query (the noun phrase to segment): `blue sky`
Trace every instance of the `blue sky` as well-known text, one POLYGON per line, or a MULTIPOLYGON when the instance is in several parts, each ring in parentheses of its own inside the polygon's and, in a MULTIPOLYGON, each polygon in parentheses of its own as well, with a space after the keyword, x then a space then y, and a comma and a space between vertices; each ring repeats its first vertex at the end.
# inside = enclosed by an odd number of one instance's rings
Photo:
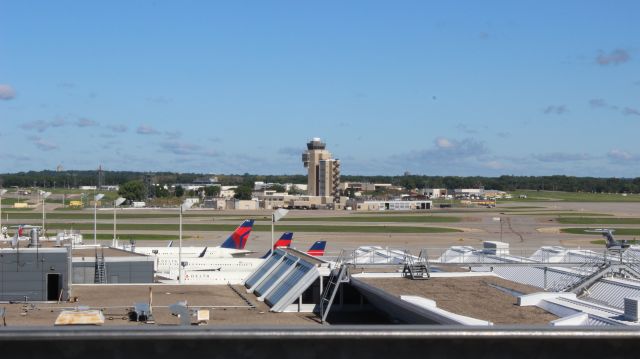
POLYGON ((640 33, 639 1, 372 1, 0 1, 0 172, 63 168, 125 170, 278 174, 305 173, 300 157, 310 137, 321 137, 341 163, 344 174, 397 175, 406 172, 431 175, 553 175, 637 177, 640 166, 640 33))

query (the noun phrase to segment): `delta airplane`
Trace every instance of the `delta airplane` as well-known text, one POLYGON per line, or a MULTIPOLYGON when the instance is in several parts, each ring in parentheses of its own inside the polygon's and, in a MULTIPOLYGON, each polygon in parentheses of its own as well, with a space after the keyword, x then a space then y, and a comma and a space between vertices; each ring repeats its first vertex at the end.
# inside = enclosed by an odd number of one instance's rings
MULTIPOLYGON (((221 266, 213 270, 189 270, 183 271, 183 283, 212 284, 240 284, 263 263, 266 258, 254 258, 251 267, 248 262, 244 262, 249 258, 244 259, 220 259, 226 261, 227 266, 221 266), (234 267, 231 261, 235 260, 238 265, 234 267)), ((178 279, 177 270, 173 269, 168 275, 160 274, 160 276, 167 278, 172 282, 178 279)), ((321 241, 317 247, 318 241, 312 247, 316 246, 316 253, 322 252, 326 241, 321 241)))
MULTIPOLYGON (((244 256, 253 252, 244 249, 253 227, 254 222, 253 218, 245 221, 219 246, 213 247, 182 247, 182 255, 183 259, 202 257, 209 258, 235 258, 244 256)), ((177 261, 179 251, 179 247, 135 247, 133 250, 134 252, 150 256, 163 257, 172 257, 177 261)))
MULTIPOLYGON (((183 267, 183 271, 251 271, 258 267, 271 253, 270 249, 262 258, 245 258, 241 257, 237 258, 223 257, 207 257, 205 251, 199 256, 195 258, 182 259, 187 264, 183 267)), ((158 258, 156 262, 156 272, 162 273, 178 271, 178 258, 175 256, 164 256, 158 258)), ((280 248, 286 248, 290 247, 293 237, 293 232, 285 232, 274 244, 273 249, 280 248)))

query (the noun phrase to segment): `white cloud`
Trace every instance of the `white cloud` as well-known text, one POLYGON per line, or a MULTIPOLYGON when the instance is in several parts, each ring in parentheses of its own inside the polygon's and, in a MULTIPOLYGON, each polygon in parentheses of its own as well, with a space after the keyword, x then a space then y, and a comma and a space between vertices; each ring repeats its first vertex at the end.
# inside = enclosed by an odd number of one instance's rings
POLYGON ((569 111, 565 105, 550 105, 542 111, 546 114, 552 114, 561 115, 569 111))
POLYGON ((602 107, 606 107, 608 106, 607 102, 603 99, 599 98, 595 99, 588 100, 591 107, 597 108, 602 107))
POLYGON ((58 145, 48 141, 44 140, 38 136, 31 136, 30 135, 29 140, 33 141, 33 145, 34 143, 38 149, 42 151, 50 151, 58 149, 59 147, 58 145))
POLYGON ((593 157, 585 153, 574 153, 552 152, 554 153, 538 154, 534 154, 533 157, 539 161, 544 162, 571 162, 589 160, 593 158, 593 157))
POLYGON ((406 154, 391 156, 396 160, 407 160, 411 163, 416 162, 421 163, 438 164, 445 165, 448 163, 463 163, 469 161, 475 161, 488 153, 484 143, 472 138, 466 138, 461 140, 449 139, 443 137, 434 138, 434 147, 430 149, 415 151, 406 154))
POLYGON ((453 148, 455 146, 449 139, 442 137, 440 137, 435 140, 435 142, 436 146, 441 149, 453 148))
POLYGON ((626 151, 618 149, 611 149, 607 154, 607 155, 611 160, 618 161, 634 161, 638 159, 637 157, 630 153, 626 151))
POLYGON ((490 161, 485 163, 484 162, 484 167, 491 169, 496 170, 504 169, 506 166, 502 163, 498 161, 490 161))
POLYGON ((4 84, 0 84, 0 100, 10 100, 14 98, 15 98, 15 91, 10 85, 4 84))
POLYGON ((141 125, 137 128, 136 133, 143 135, 154 135, 159 134, 159 131, 152 127, 153 126, 145 125, 141 125))
POLYGON ((75 123, 77 127, 91 127, 98 126, 99 124, 97 121, 85 118, 80 118, 75 123))
POLYGON ((114 132, 118 133, 122 133, 127 132, 128 128, 126 125, 122 125, 122 124, 120 125, 111 125, 107 126, 108 128, 114 132))
POLYGON ((626 50, 622 49, 617 49, 607 54, 601 51, 596 58, 596 63, 603 66, 611 64, 616 65, 628 62, 631 58, 629 54, 626 50))
POLYGON ((622 110, 623 115, 628 116, 640 116, 640 111, 634 108, 626 107, 622 110))
POLYGON ((51 127, 58 128, 56 127, 61 127, 67 125, 66 120, 60 118, 50 121, 39 120, 27 122, 20 125, 21 128, 27 130, 35 130, 38 132, 43 132, 51 127))
POLYGON ((167 139, 174 140, 178 139, 182 137, 182 132, 178 130, 174 131, 165 131, 165 135, 167 139))
POLYGON ((181 156, 201 156, 214 157, 220 155, 216 152, 211 150, 205 150, 202 146, 195 144, 187 142, 175 141, 166 141, 159 144, 162 150, 181 156))

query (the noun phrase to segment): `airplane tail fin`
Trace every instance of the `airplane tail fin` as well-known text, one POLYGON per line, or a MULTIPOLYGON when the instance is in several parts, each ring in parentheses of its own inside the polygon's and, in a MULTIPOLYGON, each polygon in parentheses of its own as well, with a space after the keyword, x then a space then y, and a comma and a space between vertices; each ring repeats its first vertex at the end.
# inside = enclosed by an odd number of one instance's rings
POLYGON ((222 248, 235 249, 244 249, 254 224, 254 219, 245 220, 221 245, 222 248))
POLYGON ((603 237, 606 239, 606 247, 609 248, 613 246, 618 245, 617 241, 614 239, 613 234, 611 230, 606 230, 602 232, 603 237))
POLYGON ((173 240, 170 240, 167 246, 168 247, 172 247, 173 243, 173 240))
POLYGON ((306 253, 312 256, 323 256, 325 251, 326 243, 326 241, 316 241, 310 248, 306 253))
POLYGON ((272 251, 278 248, 283 247, 287 248, 290 247, 292 240, 293 236, 293 232, 286 232, 282 234, 282 235, 274 244, 273 249, 270 249, 266 254, 259 258, 264 259, 265 259, 269 257, 271 255, 272 251))
POLYGON ((206 252, 208 248, 209 247, 205 247, 203 251, 200 253, 198 257, 201 258, 203 258, 204 257, 206 252))
POLYGON ((282 235, 274 244, 273 250, 279 247, 290 247, 292 240, 293 236, 293 232, 286 232, 282 234, 282 235))

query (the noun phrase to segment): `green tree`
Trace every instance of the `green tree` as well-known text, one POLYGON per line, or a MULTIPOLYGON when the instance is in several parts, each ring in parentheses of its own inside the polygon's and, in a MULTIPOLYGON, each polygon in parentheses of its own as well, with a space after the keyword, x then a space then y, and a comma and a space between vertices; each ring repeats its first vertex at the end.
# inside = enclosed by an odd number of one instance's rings
POLYGON ((286 192, 286 188, 282 185, 278 184, 275 184, 271 185, 270 189, 275 191, 279 193, 281 193, 286 192))
POLYGON ((183 196, 185 192, 184 188, 180 185, 177 185, 175 188, 175 196, 177 197, 181 197, 183 196))
POLYGON ((355 196, 356 190, 353 188, 347 188, 346 193, 347 196, 351 199, 352 199, 356 198, 356 194, 355 196))
POLYGON ((160 185, 156 185, 154 189, 155 193, 155 197, 160 198, 170 197, 169 196, 169 192, 165 187, 160 185))
POLYGON ((208 197, 218 197, 220 193, 220 189, 221 190, 219 186, 206 186, 204 189, 205 195, 208 197))
POLYGON ((143 182, 139 180, 135 180, 124 183, 121 187, 118 192, 119 195, 125 198, 129 201, 140 201, 144 199, 145 193, 145 188, 143 182))
POLYGON ((288 192, 289 194, 294 195, 303 195, 307 193, 307 192, 300 189, 297 185, 293 184, 290 188, 288 192))
POLYGON ((252 197, 252 187, 251 187, 247 185, 240 185, 242 186, 238 186, 235 190, 234 198, 241 200, 250 200, 252 197))

